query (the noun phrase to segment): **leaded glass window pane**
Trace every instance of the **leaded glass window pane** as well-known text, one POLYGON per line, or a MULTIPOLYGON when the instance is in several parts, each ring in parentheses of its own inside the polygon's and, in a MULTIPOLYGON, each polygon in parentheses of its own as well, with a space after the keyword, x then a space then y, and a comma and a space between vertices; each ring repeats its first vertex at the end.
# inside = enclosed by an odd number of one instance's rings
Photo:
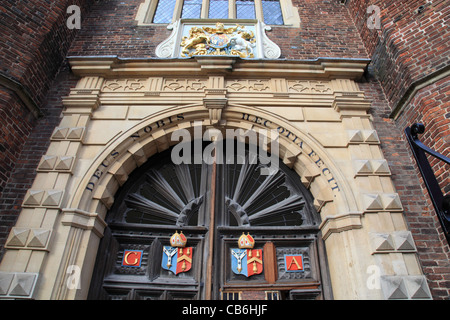
POLYGON ((201 14, 201 12, 202 0, 184 0, 182 12, 182 18, 192 18, 190 19, 200 18, 201 14))
POLYGON ((236 13, 237 19, 255 19, 255 7, 254 0, 236 0, 236 13))
POLYGON ((281 25, 283 24, 283 20, 280 3, 279 0, 262 0, 262 4, 264 20, 264 23, 270 25, 281 25))
POLYGON ((159 0, 154 17, 153 22, 154 23, 171 23, 173 15, 176 2, 176 0, 159 0))
POLYGON ((227 19, 228 17, 228 0, 210 0, 209 14, 209 18, 214 19, 227 19))

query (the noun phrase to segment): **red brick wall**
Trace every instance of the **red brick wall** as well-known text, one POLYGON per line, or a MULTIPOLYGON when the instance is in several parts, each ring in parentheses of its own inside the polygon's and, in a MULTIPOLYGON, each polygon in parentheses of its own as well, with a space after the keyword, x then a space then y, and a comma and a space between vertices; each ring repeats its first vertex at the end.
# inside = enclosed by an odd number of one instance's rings
POLYGON ((434 0, 431 4, 424 0, 349 0, 347 6, 367 50, 368 55, 372 58, 375 71, 391 107, 393 109, 412 83, 450 64, 450 31, 448 27, 450 16, 450 7, 447 0, 434 0), (367 14, 367 8, 371 5, 378 5, 381 11, 380 21, 381 25, 381 30, 367 28, 367 18, 373 14, 367 14), (415 10, 424 5, 424 11, 418 14, 415 10))
POLYGON ((17 101, 17 96, 11 91, 5 88, 0 87, 0 195, 15 165, 17 159, 21 151, 20 147, 25 143, 31 130, 34 120, 33 115, 28 112, 28 110, 17 101))
MULTIPOLYGON (((423 211, 408 217, 413 234, 421 254, 421 260, 424 272, 428 277, 430 287, 435 297, 448 299, 450 295, 450 250, 448 242, 443 235, 441 227, 426 189, 423 179, 420 178, 420 186, 425 197, 426 201, 423 211), (426 222, 429 218, 433 219, 434 223, 426 222)), ((426 129, 424 134, 420 136, 420 140, 426 145, 446 156, 450 156, 450 77, 447 77, 419 90, 411 101, 404 109, 397 121, 397 127, 403 128, 417 122, 423 123, 426 129)), ((430 156, 428 158, 438 181, 444 194, 450 194, 450 166, 430 156)), ((416 174, 420 177, 420 172, 414 163, 416 174)))
MULTIPOLYGON (((282 58, 291 59, 314 59, 318 57, 357 58, 367 58, 364 46, 346 8, 337 1, 315 0, 294 0, 293 3, 299 11, 301 22, 301 28, 272 27, 272 31, 267 32, 268 37, 275 41, 281 48, 282 58)), ((105 0, 92 5, 91 11, 83 22, 83 27, 69 50, 69 55, 117 55, 121 57, 155 57, 155 49, 157 45, 168 37, 170 32, 165 25, 137 26, 135 19, 138 6, 144 0, 130 0, 125 2, 118 0, 105 0)))
MULTIPOLYGON (((10 230, 14 225, 21 210, 21 205, 27 190, 31 187, 36 175, 36 169, 42 156, 46 153, 50 143, 50 138, 54 129, 59 123, 61 119, 62 103, 61 99, 70 93, 70 88, 75 86, 78 79, 71 72, 66 64, 58 74, 53 82, 46 98, 42 105, 42 109, 46 116, 36 121, 33 128, 28 127, 29 133, 26 137, 23 135, 11 134, 11 142, 20 139, 21 147, 17 154, 12 154, 8 152, 15 149, 9 145, 8 149, 7 160, 5 163, 11 163, 9 170, 9 178, 0 191, 0 262, 4 252, 3 246, 9 234, 10 230), (13 165, 10 159, 15 159, 13 165)), ((0 126, 2 126, 3 117, 0 114, 0 126)), ((20 121, 21 115, 17 113, 17 117, 20 121)), ((1 164, 4 159, 0 159, 1 164)))
MULTIPOLYGON (((450 156, 450 76, 434 83, 418 91, 414 98, 407 106, 399 117, 397 121, 400 128, 404 128, 414 123, 419 122, 423 123, 426 129, 424 134, 419 136, 421 141, 426 145, 431 147, 443 155, 450 156)), ((439 160, 433 157, 429 156, 429 160, 444 194, 450 193, 450 166, 439 160)))
MULTIPOLYGON (((447 299, 450 295, 450 252, 448 244, 443 235, 441 226, 434 210, 419 172, 415 164, 403 131, 404 125, 398 123, 389 117, 391 109, 384 96, 383 88, 380 82, 369 74, 366 81, 359 83, 360 89, 364 91, 367 99, 372 100, 372 106, 371 113, 373 117, 373 123, 380 139, 382 151, 389 164, 392 175, 392 179, 403 205, 405 218, 412 234, 418 251, 418 255, 423 271, 427 278, 432 295, 434 299, 447 299)), ((415 97, 426 96, 426 90, 415 97)), ((411 115, 416 114, 415 108, 411 108, 411 115)), ((436 87, 427 89, 436 92, 436 87)), ((448 87, 448 85, 441 85, 443 89, 448 87)), ((431 94, 435 97, 440 95, 431 94)), ((439 83, 434 86, 439 87, 439 83)), ((447 129, 447 139, 449 133, 447 129)))
POLYGON ((23 1, 3 0, 0 9, 0 72, 14 79, 28 89, 33 100, 38 104, 44 99, 46 93, 50 86, 52 81, 64 59, 71 42, 78 30, 66 28, 66 19, 71 15, 66 13, 68 5, 78 5, 82 9, 81 17, 85 16, 88 1, 84 0, 35 0, 23 1))
POLYGON ((135 19, 139 4, 143 3, 143 0, 129 0, 125 1, 117 0, 104 0, 93 3, 88 14, 83 21, 83 25, 77 37, 71 46, 68 55, 78 56, 99 55, 116 55, 123 58, 136 57, 144 58, 149 57, 155 57, 155 50, 156 46, 170 35, 171 31, 167 29, 167 25, 149 26, 137 26, 135 19))
MULTIPOLYGON (((1 249, 9 232, 10 227, 15 223, 24 194, 31 185, 39 159, 47 148, 50 136, 47 132, 52 132, 58 121, 51 120, 53 116, 46 102, 46 95, 65 58, 68 49, 78 29, 69 29, 66 25, 66 19, 71 15, 66 13, 67 7, 72 4, 79 5, 81 9, 81 16, 85 15, 87 6, 90 1, 80 0, 53 0, 49 1, 37 0, 21 1, 3 0, 0 9, 0 73, 3 78, 9 79, 21 85, 24 91, 34 103, 44 114, 43 119, 37 119, 33 116, 14 92, 0 85, 0 248, 1 249)), ((57 117, 62 109, 59 105, 57 117)), ((3 254, 0 250, 0 260, 3 254)))
POLYGON ((274 41, 280 46, 282 54, 281 58, 292 59, 314 59, 319 57, 356 58, 368 58, 364 46, 348 12, 345 6, 341 5, 339 1, 311 0, 307 1, 301 0, 293 0, 293 4, 298 10, 301 21, 300 29, 295 28, 273 27, 271 31, 267 32, 268 37, 274 41))
MULTIPOLYGON (((67 6, 74 4, 79 5, 83 16, 86 12, 85 0, 46 1, 40 0, 21 1, 3 0, 0 9, 0 75, 21 85, 23 89, 38 108, 41 108, 46 94, 65 57, 66 53, 77 30, 67 28, 66 19, 71 15, 66 13, 67 6)), ((7 182, 19 155, 22 147, 35 121, 17 95, 0 85, 0 109, 2 125, 0 129, 0 149, 6 149, 0 157, 0 191, 7 182)))
MULTIPOLYGON (((420 174, 405 138, 404 129, 416 122, 423 122, 426 127, 426 133, 420 138, 423 143, 448 157, 450 149, 450 77, 438 81, 418 91, 413 98, 403 109, 396 120, 391 119, 391 113, 413 84, 449 65, 450 34, 448 26, 450 15, 450 8, 447 1, 434 1, 430 4, 423 0, 395 0, 362 1, 349 0, 347 6, 372 62, 368 73, 371 81, 360 84, 369 99, 373 99, 372 110, 374 117, 374 124, 380 137, 383 152, 391 168, 393 181, 402 201, 406 218, 415 241, 424 273, 427 277, 434 299, 447 299, 450 295, 450 250, 420 174), (370 30, 367 26, 367 18, 374 13, 367 14, 367 7, 372 4, 380 6, 381 11, 380 20, 381 30, 370 30), (415 12, 422 4, 425 8, 421 14, 415 12), (375 74, 376 79, 370 77, 375 74)), ((429 158, 444 194, 450 192, 450 167, 439 161, 429 158)))

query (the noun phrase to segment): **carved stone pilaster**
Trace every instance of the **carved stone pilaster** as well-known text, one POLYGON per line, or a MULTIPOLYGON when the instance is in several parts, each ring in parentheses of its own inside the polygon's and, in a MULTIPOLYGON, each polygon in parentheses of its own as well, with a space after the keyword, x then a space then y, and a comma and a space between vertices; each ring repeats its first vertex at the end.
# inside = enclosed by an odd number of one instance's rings
POLYGON ((66 109, 63 113, 68 114, 74 113, 81 114, 85 113, 90 114, 94 110, 100 105, 99 99, 99 95, 104 79, 103 77, 90 77, 88 76, 81 79, 78 83, 76 87, 71 89, 69 96, 63 97, 62 101, 66 109))
POLYGON ((371 102, 365 99, 362 93, 356 92, 335 92, 335 98, 333 104, 334 110, 340 113, 341 118, 348 117, 369 117, 368 112, 371 107, 371 102))
POLYGON ((106 225, 105 221, 96 213, 90 213, 77 209, 62 209, 63 217, 61 221, 63 225, 69 226, 86 230, 90 230, 96 234, 100 239, 103 235, 103 232, 106 225))

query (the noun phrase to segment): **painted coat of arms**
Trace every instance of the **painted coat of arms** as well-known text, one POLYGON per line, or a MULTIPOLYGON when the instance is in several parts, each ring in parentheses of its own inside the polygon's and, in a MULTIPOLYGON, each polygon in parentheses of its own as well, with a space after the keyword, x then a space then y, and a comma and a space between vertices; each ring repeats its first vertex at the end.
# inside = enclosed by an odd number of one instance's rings
POLYGON ((261 274, 263 270, 262 249, 253 249, 255 242, 253 238, 250 234, 242 234, 239 240, 238 244, 238 248, 231 249, 231 257, 232 271, 236 274, 245 275, 243 276, 249 277, 257 274, 261 274))
POLYGON ((191 57, 195 55, 224 55, 239 56, 242 58, 254 58, 254 51, 256 39, 253 31, 246 31, 245 26, 239 25, 226 28, 223 23, 218 22, 215 27, 192 27, 189 31, 189 36, 184 36, 180 44, 182 48, 181 52, 181 56, 186 57, 191 57))
POLYGON ((163 269, 168 270, 172 272, 176 275, 180 273, 189 271, 192 267, 193 247, 185 247, 187 240, 183 233, 176 232, 171 238, 170 241, 171 246, 163 246, 162 266, 163 269))

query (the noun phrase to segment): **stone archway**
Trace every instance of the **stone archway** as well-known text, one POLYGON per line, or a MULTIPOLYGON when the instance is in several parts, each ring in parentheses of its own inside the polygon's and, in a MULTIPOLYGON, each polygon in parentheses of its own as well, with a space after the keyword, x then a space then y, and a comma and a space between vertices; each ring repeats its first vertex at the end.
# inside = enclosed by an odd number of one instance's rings
MULTIPOLYGON (((260 300, 268 292, 284 299, 312 298, 329 299, 331 290, 327 273, 326 260, 319 228, 320 218, 314 209, 312 198, 295 173, 283 164, 270 163, 278 169, 271 175, 265 175, 259 170, 267 166, 260 161, 262 155, 249 146, 244 153, 232 152, 223 145, 224 157, 232 161, 213 163, 206 156, 203 161, 173 165, 170 149, 153 156, 145 163, 131 173, 129 178, 116 194, 116 200, 106 216, 108 226, 99 246, 89 298, 96 299, 171 299, 184 297, 191 299, 220 299, 222 295, 239 294, 243 298, 257 294, 260 300), (244 231, 252 235, 258 249, 260 271, 257 275, 244 276, 231 271, 230 251, 236 246, 237 239, 244 231), (189 253, 195 252, 190 259, 192 268, 184 271, 171 260, 172 271, 167 270, 162 248, 169 250, 168 239, 175 232, 174 228, 184 233, 188 240, 189 253), (138 267, 130 267, 116 262, 133 250, 140 250, 142 258, 138 267), (298 272, 287 272, 282 257, 293 253, 305 268, 298 272), (240 165, 237 159, 244 160, 240 165)), ((217 141, 205 145, 205 150, 217 141)))
POLYGON ((50 148, 39 164, 37 178, 25 197, 21 214, 7 241, 7 251, 0 266, 2 285, 8 286, 6 297, 14 297, 15 285, 27 284, 21 297, 36 297, 40 299, 84 299, 87 295, 99 240, 106 225, 104 218, 120 185, 126 182, 130 173, 155 154, 177 143, 169 138, 176 129, 195 130, 195 121, 202 121, 202 127, 254 129, 274 129, 280 133, 280 160, 297 173, 314 198, 314 204, 322 219, 320 227, 326 247, 334 298, 373 299, 390 298, 401 292, 406 298, 426 296, 428 287, 415 258, 415 247, 402 215, 401 201, 393 186, 388 165, 381 152, 377 135, 372 125, 368 112, 370 105, 354 80, 361 76, 367 61, 242 61, 227 57, 216 59, 199 57, 194 59, 153 61, 122 61, 116 58, 75 58, 71 60, 73 71, 82 77, 77 85, 63 101, 66 107, 60 124, 53 133, 50 148))
MULTIPOLYGON (((171 134, 179 129, 194 130, 194 125, 201 122, 208 124, 208 114, 196 107, 176 108, 160 116, 156 116, 146 120, 130 129, 116 138, 95 160, 79 185, 68 207, 72 207, 89 212, 105 212, 100 206, 110 207, 114 200, 114 195, 120 185, 124 183, 131 172, 149 159, 152 155, 165 150, 178 142, 171 140, 171 134)), ((254 108, 235 107, 229 106, 223 116, 225 120, 222 129, 230 129, 257 130, 261 128, 277 130, 280 134, 279 153, 281 160, 289 167, 295 170, 302 179, 302 183, 310 189, 315 199, 315 207, 320 213, 327 203, 331 204, 322 218, 339 213, 357 211, 356 199, 338 167, 320 144, 311 137, 291 125, 286 121, 277 116, 254 108)), ((206 130, 209 126, 205 125, 199 130, 206 130)))
MULTIPOLYGON (((161 115, 149 118, 120 135, 101 153, 91 165, 70 201, 69 208, 63 210, 62 225, 78 228, 83 225, 79 220, 84 220, 83 229, 92 230, 89 244, 79 246, 91 249, 83 252, 73 251, 66 256, 67 261, 77 261, 77 265, 83 265, 83 272, 89 277, 95 256, 95 247, 102 229, 105 225, 103 221, 108 210, 114 202, 114 196, 119 187, 125 183, 132 172, 154 155, 167 149, 178 142, 170 139, 172 133, 181 128, 193 131, 195 122, 202 119, 207 124, 210 116, 197 106, 187 108, 175 108, 161 115)), ((269 127, 269 123, 280 132, 280 159, 303 178, 301 182, 310 190, 314 198, 314 205, 317 211, 322 213, 323 224, 339 214, 336 208, 342 207, 340 212, 350 212, 349 199, 354 195, 343 195, 349 188, 334 164, 320 145, 306 134, 295 128, 278 116, 252 108, 230 108, 223 114, 224 128, 256 129, 254 126, 269 127), (291 134, 283 136, 288 130, 291 134)), ((360 228, 359 215, 351 214, 348 218, 345 214, 338 217, 343 220, 350 219, 352 225, 348 226, 341 222, 340 229, 360 228)), ((61 276, 60 283, 66 283, 69 275, 62 272, 70 263, 63 264, 59 273, 61 276)), ((75 240, 76 236, 75 232, 67 241, 82 241, 82 239, 75 240)), ((89 278, 88 277, 80 287, 87 287, 89 278)))

